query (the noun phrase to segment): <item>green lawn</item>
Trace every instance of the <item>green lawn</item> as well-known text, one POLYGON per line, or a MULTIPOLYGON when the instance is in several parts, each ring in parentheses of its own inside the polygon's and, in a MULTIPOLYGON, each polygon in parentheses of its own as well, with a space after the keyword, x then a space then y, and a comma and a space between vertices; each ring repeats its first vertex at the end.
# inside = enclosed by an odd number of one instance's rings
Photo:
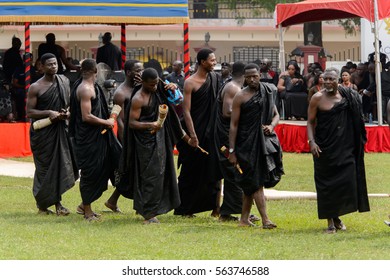
MULTIPOLYGON (((113 191, 111 187, 100 199, 93 204, 94 210, 103 214, 102 222, 90 223, 83 220, 82 216, 75 214, 75 208, 80 202, 80 195, 77 185, 63 196, 63 203, 73 211, 69 217, 45 216, 38 215, 31 189, 32 179, 0 176, 0 195, 2 202, 0 206, 0 259, 25 260, 77 259, 107 260, 165 260, 197 260, 250 260, 254 259, 273 260, 343 260, 390 259, 389 251, 390 247, 389 238, 390 228, 385 226, 383 222, 390 213, 390 198, 370 198, 371 212, 365 213, 355 213, 344 216, 343 220, 348 227, 347 231, 331 235, 323 234, 327 222, 317 219, 316 201, 308 200, 295 200, 267 201, 269 216, 279 227, 275 230, 267 230, 251 228, 240 228, 234 223, 221 223, 207 213, 198 214, 193 220, 174 216, 170 213, 159 217, 161 225, 142 225, 142 217, 135 214, 130 200, 120 198, 119 205, 125 214, 120 215, 107 212, 103 204, 113 191)), ((285 153, 284 160, 286 174, 276 189, 281 190, 291 190, 314 191, 313 164, 310 154, 293 154, 285 153)), ((390 154, 366 154, 366 168, 369 193, 389 193, 390 187, 390 154)))

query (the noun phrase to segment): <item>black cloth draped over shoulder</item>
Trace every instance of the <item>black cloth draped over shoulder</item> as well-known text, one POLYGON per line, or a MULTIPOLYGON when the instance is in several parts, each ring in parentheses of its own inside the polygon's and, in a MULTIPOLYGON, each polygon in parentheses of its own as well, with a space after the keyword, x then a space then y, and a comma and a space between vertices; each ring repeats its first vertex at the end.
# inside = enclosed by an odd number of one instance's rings
MULTIPOLYGON (((173 149, 175 144, 180 140, 183 135, 183 131, 178 118, 172 105, 168 102, 166 94, 161 83, 159 83, 157 92, 150 96, 149 104, 141 109, 140 122, 153 122, 158 119, 159 111, 159 105, 164 104, 169 105, 168 114, 163 126, 160 130, 153 134, 148 130, 137 130, 129 128, 129 117, 131 105, 131 100, 125 110, 125 116, 123 154, 121 160, 120 177, 117 186, 118 191, 124 196, 128 198, 134 199, 134 209, 146 219, 149 219, 158 215, 166 213, 180 205, 180 199, 173 156, 173 149)), ((132 98, 140 88, 139 86, 134 89, 132 98)))
POLYGON ((214 138, 212 144, 211 150, 213 150, 218 160, 218 164, 214 168, 218 168, 224 180, 224 191, 223 202, 220 211, 220 215, 225 215, 238 214, 242 212, 242 198, 243 194, 242 190, 235 181, 235 172, 238 172, 228 160, 228 150, 224 154, 221 150, 221 146, 225 146, 227 150, 229 147, 229 137, 230 123, 231 117, 223 117, 223 104, 224 96, 222 95, 224 88, 230 84, 230 82, 226 82, 221 88, 218 94, 215 106, 215 110, 216 118, 213 131, 214 138))
POLYGON ((342 96, 342 100, 334 105, 329 111, 318 111, 317 116, 317 125, 315 129, 315 140, 322 152, 319 158, 313 157, 314 161, 314 173, 317 195, 318 215, 320 219, 333 218, 356 211, 363 212, 370 210, 367 191, 364 162, 364 145, 366 142, 366 133, 363 119, 361 101, 358 93, 349 88, 338 87, 338 89, 342 96))
MULTIPOLYGON (((82 80, 78 80, 74 86, 71 95, 71 109, 70 132, 74 146, 76 160, 78 167, 81 171, 80 186, 80 190, 83 204, 89 204, 98 199, 107 188, 109 178, 113 184, 115 181, 115 172, 118 168, 118 164, 122 148, 113 131, 108 129, 106 133, 101 133, 105 127, 91 125, 83 121, 80 104, 77 98, 76 91, 82 80)), ((91 99, 91 113, 95 116, 102 119, 108 119, 108 109, 103 92, 99 85, 95 83, 95 98, 91 99)))
MULTIPOLYGON (((216 177, 215 170, 218 163, 214 161, 215 157, 211 155, 211 146, 213 124, 215 120, 214 106, 218 90, 218 79, 217 74, 210 72, 204 84, 195 92, 191 93, 191 109, 190 113, 193 121, 195 132, 199 141, 199 146, 208 151, 210 155, 206 155, 198 149, 189 146, 181 141, 176 145, 179 152, 178 164, 181 168, 179 179, 179 188, 181 201, 181 205, 175 209, 175 215, 187 215, 215 209, 217 205, 217 195, 220 186, 220 182, 216 177)), ((183 129, 188 133, 185 123, 183 122, 183 129)))
MULTIPOLYGON (((75 182, 78 178, 78 170, 75 163, 72 148, 68 134, 68 129, 66 121, 57 121, 46 127, 35 131, 32 124, 30 130, 30 143, 36 169, 34 174, 33 193, 39 208, 44 209, 61 201, 61 196, 64 192, 73 187, 75 182)), ((36 110, 48 110, 59 111, 62 109, 67 109, 69 105, 69 81, 64 77, 60 75, 56 75, 55 81, 49 89, 37 98, 36 110)), ((33 122, 37 121, 34 118, 33 122)))
POLYGON ((277 90, 273 84, 261 83, 259 91, 249 100, 241 106, 240 120, 239 121, 236 142, 236 155, 239 163, 243 171, 242 175, 236 172, 236 181, 241 187, 246 195, 250 195, 257 191, 262 186, 267 188, 275 186, 280 180, 282 175, 284 174, 282 160, 282 152, 278 138, 274 131, 270 136, 263 133, 262 125, 268 125, 272 122, 275 97, 277 90))

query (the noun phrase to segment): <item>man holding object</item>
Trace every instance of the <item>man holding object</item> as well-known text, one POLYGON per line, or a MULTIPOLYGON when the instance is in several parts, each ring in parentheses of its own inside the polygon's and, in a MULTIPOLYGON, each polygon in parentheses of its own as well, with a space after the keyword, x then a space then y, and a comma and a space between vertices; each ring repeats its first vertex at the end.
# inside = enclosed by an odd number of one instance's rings
POLYGON ((41 59, 44 71, 44 76, 30 86, 27 98, 27 116, 33 119, 33 123, 38 120, 49 117, 52 124, 39 130, 34 130, 32 125, 30 129, 30 141, 36 169, 34 177, 33 188, 33 193, 36 200, 39 213, 46 214, 54 213, 48 207, 55 205, 57 215, 68 215, 70 211, 61 205, 61 195, 73 186, 78 177, 78 171, 76 167, 68 135, 68 129, 66 120, 69 118, 69 111, 65 108, 69 108, 69 97, 70 91, 68 79, 61 75, 56 75, 58 67, 56 58, 51 52, 43 55, 41 59))

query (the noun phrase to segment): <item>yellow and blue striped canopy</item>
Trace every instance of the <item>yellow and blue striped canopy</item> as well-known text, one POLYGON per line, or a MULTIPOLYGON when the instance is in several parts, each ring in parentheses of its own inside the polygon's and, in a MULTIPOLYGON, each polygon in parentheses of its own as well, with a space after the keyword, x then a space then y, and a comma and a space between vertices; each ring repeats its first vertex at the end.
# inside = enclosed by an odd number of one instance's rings
POLYGON ((35 0, 29 1, 6 1, 0 0, 0 23, 4 23, 9 24, 29 22, 34 23, 57 23, 70 24, 74 23, 79 24, 83 23, 98 24, 164 24, 189 23, 188 8, 188 0, 91 0, 87 1, 65 0, 39 1, 35 0))

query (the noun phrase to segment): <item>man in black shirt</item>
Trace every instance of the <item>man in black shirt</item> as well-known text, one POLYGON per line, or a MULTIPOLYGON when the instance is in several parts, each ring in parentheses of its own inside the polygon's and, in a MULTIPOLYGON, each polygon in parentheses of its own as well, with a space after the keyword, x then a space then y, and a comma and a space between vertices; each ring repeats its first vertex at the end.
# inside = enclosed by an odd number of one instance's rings
POLYGON ((120 70, 122 69, 121 65, 122 63, 121 52, 119 48, 113 44, 111 42, 112 36, 110 32, 106 32, 103 36, 103 43, 104 45, 98 48, 97 52, 96 63, 101 63, 101 62, 106 64, 114 71, 120 70))
POLYGON ((6 77, 6 80, 9 85, 12 81, 12 77, 14 73, 17 68, 23 68, 23 61, 20 54, 20 48, 22 44, 20 39, 16 37, 12 37, 12 47, 5 52, 3 66, 6 77))
POLYGON ((46 43, 41 43, 38 48, 38 59, 40 59, 44 53, 51 53, 55 55, 57 60, 58 66, 58 74, 63 74, 65 70, 63 66, 64 65, 65 65, 67 70, 79 70, 79 67, 72 64, 66 59, 66 56, 65 49, 61 46, 55 43, 56 39, 55 35, 52 33, 50 33, 46 35, 46 43))

